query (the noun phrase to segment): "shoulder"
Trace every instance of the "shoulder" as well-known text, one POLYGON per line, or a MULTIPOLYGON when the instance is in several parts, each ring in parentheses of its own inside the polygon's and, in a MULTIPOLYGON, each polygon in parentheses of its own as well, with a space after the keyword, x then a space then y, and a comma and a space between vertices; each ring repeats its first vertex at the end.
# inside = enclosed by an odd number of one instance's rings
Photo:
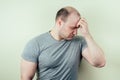
POLYGON ((47 31, 46 33, 42 33, 42 34, 36 36, 29 40, 29 42, 33 42, 36 43, 43 42, 49 35, 47 31))
POLYGON ((41 34, 35 37, 34 39, 36 40, 40 40, 48 37, 49 35, 49 33, 47 32, 42 34, 41 34))
POLYGON ((32 38, 27 42, 26 46, 39 46, 39 44, 40 44, 44 41, 46 36, 47 36, 47 32, 42 34, 41 34, 32 38))

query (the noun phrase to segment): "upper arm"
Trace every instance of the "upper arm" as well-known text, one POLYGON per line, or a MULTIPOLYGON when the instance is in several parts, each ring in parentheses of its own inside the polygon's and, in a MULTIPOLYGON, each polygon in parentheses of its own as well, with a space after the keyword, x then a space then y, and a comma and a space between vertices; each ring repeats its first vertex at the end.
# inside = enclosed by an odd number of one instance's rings
MULTIPOLYGON (((95 54, 93 58, 93 56, 94 55, 90 54, 90 52, 88 48, 88 47, 84 49, 82 53, 83 58, 89 62, 92 66, 97 67, 101 67, 105 65, 100 63, 102 62, 100 62, 97 60, 98 61, 93 60, 97 58, 95 54)), ((99 56, 98 54, 97 56, 99 56)), ((102 61, 102 58, 101 59, 102 61)), ((99 58, 99 60, 100 60, 100 59, 99 58)))
POLYGON ((89 63, 93 65, 92 61, 91 60, 91 55, 89 53, 88 47, 86 47, 82 52, 82 54, 83 58, 89 62, 89 63))
POLYGON ((23 54, 20 56, 22 56, 21 65, 21 80, 32 80, 32 79, 34 76, 36 71, 38 60, 38 58, 40 54, 39 55, 40 51, 39 53, 40 49, 39 51, 40 47, 37 45, 39 45, 36 39, 37 38, 30 40, 26 45, 24 49, 23 54))
POLYGON ((23 59, 21 61, 21 80, 32 80, 32 79, 34 76, 36 71, 37 65, 36 63, 27 61, 23 59))

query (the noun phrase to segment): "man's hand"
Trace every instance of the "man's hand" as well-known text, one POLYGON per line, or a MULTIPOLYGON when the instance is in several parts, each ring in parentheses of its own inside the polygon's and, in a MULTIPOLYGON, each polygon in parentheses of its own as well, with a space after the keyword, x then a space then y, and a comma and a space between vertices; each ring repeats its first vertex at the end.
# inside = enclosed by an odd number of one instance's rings
POLYGON ((88 48, 87 46, 82 52, 82 56, 91 64, 96 67, 101 67, 105 66, 106 61, 105 58, 103 50, 99 47, 93 39, 90 33, 89 34, 88 25, 85 19, 83 18, 81 18, 78 23, 77 26, 80 26, 79 31, 80 29, 81 34, 85 39, 87 43, 88 48))
POLYGON ((82 36, 85 37, 88 35, 91 35, 89 34, 88 25, 85 19, 86 18, 81 18, 78 23, 78 24, 76 25, 81 27, 79 29, 82 36))

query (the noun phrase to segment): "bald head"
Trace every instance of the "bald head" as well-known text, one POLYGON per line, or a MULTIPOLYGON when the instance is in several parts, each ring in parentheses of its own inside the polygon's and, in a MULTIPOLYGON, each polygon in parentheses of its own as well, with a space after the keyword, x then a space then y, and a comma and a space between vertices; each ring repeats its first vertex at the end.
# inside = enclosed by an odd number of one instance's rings
POLYGON ((60 18, 62 19, 60 20, 66 21, 69 15, 73 13, 79 16, 80 16, 80 14, 75 8, 68 6, 63 8, 62 8, 57 12, 56 17, 56 21, 60 18))

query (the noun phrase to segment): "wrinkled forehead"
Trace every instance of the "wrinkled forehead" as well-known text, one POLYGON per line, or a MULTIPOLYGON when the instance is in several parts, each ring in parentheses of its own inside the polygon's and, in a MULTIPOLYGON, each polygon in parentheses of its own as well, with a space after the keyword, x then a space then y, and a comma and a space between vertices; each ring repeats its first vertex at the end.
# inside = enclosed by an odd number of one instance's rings
POLYGON ((69 15, 67 19, 67 22, 72 25, 73 25, 77 24, 81 17, 78 15, 74 13, 73 13, 69 15))

